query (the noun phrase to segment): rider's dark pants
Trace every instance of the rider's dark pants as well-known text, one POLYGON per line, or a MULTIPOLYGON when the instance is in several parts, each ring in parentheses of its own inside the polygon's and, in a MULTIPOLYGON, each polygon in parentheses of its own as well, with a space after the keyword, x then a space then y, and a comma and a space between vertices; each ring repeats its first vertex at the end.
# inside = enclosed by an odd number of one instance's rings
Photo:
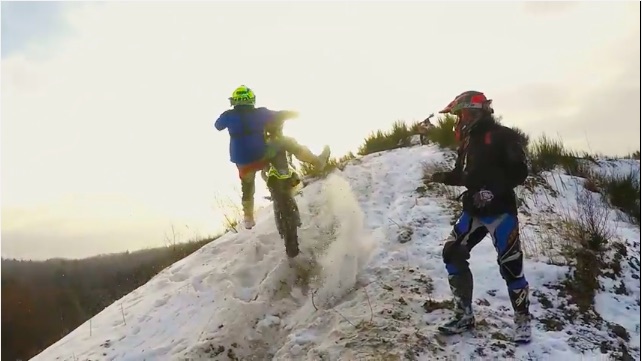
MULTIPOLYGON (((268 142, 266 152, 263 158, 253 163, 242 165, 237 165, 241 186, 243 211, 246 216, 253 216, 256 173, 268 166, 270 161, 280 150, 284 149, 288 152, 296 156, 308 150, 303 147, 293 138, 283 136, 268 142)), ((307 161, 305 158, 303 161, 307 161)))
POLYGON ((497 216, 475 217, 464 211, 454 226, 453 230, 443 248, 443 257, 449 277, 450 286, 457 300, 465 307, 470 306, 472 302, 473 279, 469 266, 470 251, 490 232, 497 254, 497 262, 499 266, 501 275, 506 283, 513 306, 517 313, 528 313, 528 285, 523 272, 523 257, 519 233, 518 216, 506 213, 497 216))

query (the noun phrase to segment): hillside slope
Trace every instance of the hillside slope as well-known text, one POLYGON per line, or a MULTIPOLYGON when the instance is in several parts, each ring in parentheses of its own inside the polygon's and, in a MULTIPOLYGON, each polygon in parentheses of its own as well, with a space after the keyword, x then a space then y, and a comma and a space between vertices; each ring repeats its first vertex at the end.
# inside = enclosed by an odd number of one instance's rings
MULTIPOLYGON (((73 360, 407 360, 512 358, 522 360, 586 359, 608 354, 617 358, 640 358, 640 228, 624 221, 595 194, 589 197, 606 212, 606 223, 614 232, 606 251, 594 305, 585 308, 568 281, 575 264, 563 246, 571 243, 559 225, 560 219, 581 219, 582 180, 556 172, 547 172, 520 188, 522 233, 527 257, 525 268, 532 292, 533 342, 519 347, 510 342, 512 313, 504 282, 500 276, 491 239, 486 239, 474 249, 470 261, 475 280, 474 309, 480 324, 473 333, 445 338, 436 334, 436 326, 450 314, 450 294, 441 257, 441 246, 449 232, 457 204, 449 199, 460 190, 452 187, 424 187, 422 180, 424 163, 451 164, 454 156, 431 145, 406 148, 374 154, 354 160, 342 171, 309 185, 298 199, 304 225, 300 231, 303 252, 315 258, 322 267, 307 296, 294 283, 269 209, 259 212, 256 229, 227 234, 165 270, 143 286, 119 300, 36 357, 34 361, 73 360)), ((638 167, 638 162, 623 162, 604 165, 600 169, 638 167)))

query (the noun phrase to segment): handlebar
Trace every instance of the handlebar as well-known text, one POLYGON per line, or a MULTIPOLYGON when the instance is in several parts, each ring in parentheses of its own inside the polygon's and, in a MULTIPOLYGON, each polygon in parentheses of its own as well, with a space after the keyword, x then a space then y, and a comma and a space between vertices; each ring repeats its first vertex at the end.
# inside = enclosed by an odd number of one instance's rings
POLYGON ((272 139, 277 138, 283 136, 283 128, 285 121, 286 120, 277 120, 272 124, 265 129, 265 137, 269 139, 271 138, 272 139))
POLYGON ((425 120, 420 123, 427 124, 431 124, 430 119, 434 117, 434 113, 431 113, 425 120))

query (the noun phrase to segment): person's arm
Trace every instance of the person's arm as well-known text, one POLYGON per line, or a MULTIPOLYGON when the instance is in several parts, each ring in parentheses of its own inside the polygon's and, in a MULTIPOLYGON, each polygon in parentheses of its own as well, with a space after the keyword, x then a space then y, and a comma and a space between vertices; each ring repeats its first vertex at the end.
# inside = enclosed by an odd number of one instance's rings
POLYGON ((285 110, 281 110, 283 111, 277 111, 275 115, 275 119, 279 121, 284 121, 290 119, 292 119, 298 117, 299 113, 295 111, 285 110))
POLYGON ((263 112, 263 116, 258 118, 263 122, 263 128, 266 129, 275 128, 279 128, 280 126, 285 120, 297 117, 299 112, 284 110, 280 111, 276 111, 265 108, 258 108, 257 111, 263 112))
POLYGON ((227 112, 223 112, 215 122, 214 124, 215 128, 219 131, 221 131, 227 128, 228 126, 228 120, 227 112))
POLYGON ((463 172, 463 158, 464 156, 463 151, 460 150, 453 170, 444 172, 438 172, 434 173, 431 177, 431 181, 447 185, 454 186, 460 186, 464 185, 463 172))

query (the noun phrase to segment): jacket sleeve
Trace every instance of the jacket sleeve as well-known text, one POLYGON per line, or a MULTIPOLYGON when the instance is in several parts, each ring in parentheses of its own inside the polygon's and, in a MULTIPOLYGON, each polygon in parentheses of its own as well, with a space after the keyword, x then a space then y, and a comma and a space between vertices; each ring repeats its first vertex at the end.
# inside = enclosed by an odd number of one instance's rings
POLYGON ((275 111, 262 107, 256 109, 262 114, 258 118, 261 123, 262 128, 268 130, 273 129, 277 129, 283 126, 283 123, 288 119, 295 117, 297 113, 296 112, 284 110, 280 111, 275 111))
POLYGON ((458 152, 458 156, 456 160, 454 169, 450 171, 444 172, 439 172, 434 174, 433 177, 435 180, 446 185, 455 186, 464 186, 463 167, 463 159, 464 155, 460 148, 458 152))
POLYGON ((280 121, 285 121, 285 120, 293 118, 297 116, 297 112, 288 110, 284 110, 275 112, 276 113, 275 118, 280 121))
POLYGON ((228 124, 227 123, 227 112, 224 112, 224 113, 220 115, 218 119, 216 120, 214 124, 215 128, 219 131, 221 131, 227 128, 228 124))

